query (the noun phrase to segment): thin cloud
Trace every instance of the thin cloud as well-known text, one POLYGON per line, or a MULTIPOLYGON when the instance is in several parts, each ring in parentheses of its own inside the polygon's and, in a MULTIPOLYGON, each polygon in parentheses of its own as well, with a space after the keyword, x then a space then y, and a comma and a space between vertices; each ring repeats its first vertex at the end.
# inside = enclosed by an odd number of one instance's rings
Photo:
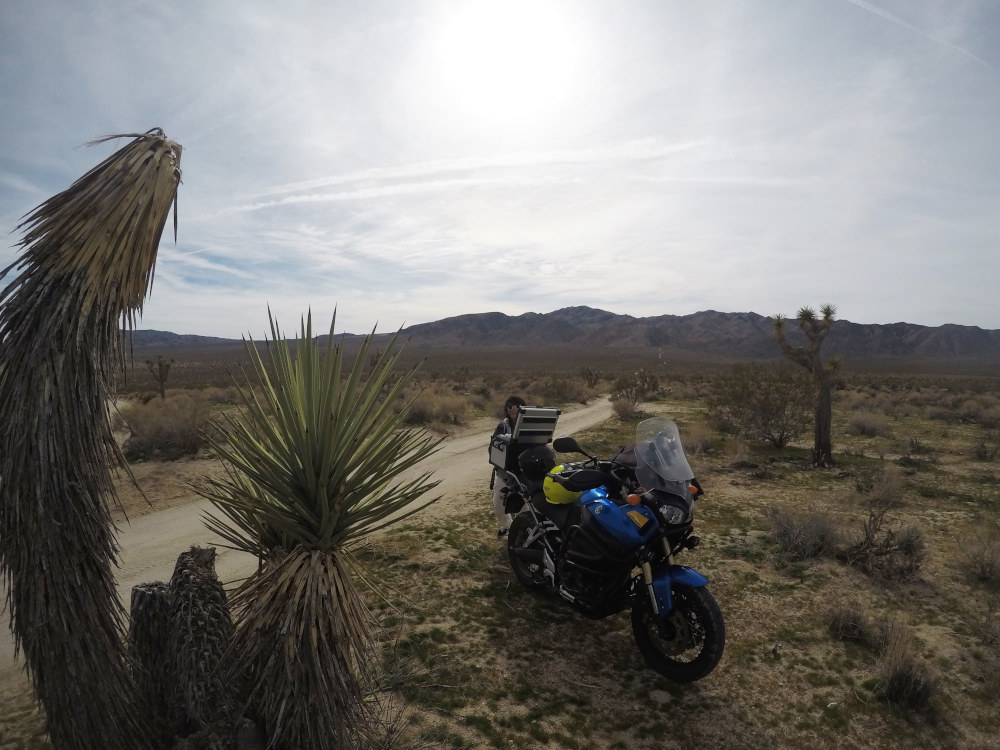
POLYGON ((648 138, 596 148, 508 154, 491 157, 473 157, 425 162, 401 167, 380 167, 349 174, 334 175, 303 182, 275 186, 252 194, 258 196, 285 194, 342 184, 422 178, 445 173, 569 164, 584 164, 643 161, 662 158, 701 148, 712 143, 709 138, 683 143, 667 143, 648 138))
POLYGON ((891 23, 914 33, 930 41, 967 57, 993 72, 1000 72, 1000 70, 982 58, 967 49, 949 42, 925 31, 899 17, 863 0, 843 0, 871 13, 891 23))
POLYGON ((327 203, 411 195, 432 192, 440 192, 464 188, 504 185, 550 185, 569 184, 580 181, 575 179, 567 179, 548 176, 537 177, 510 176, 506 177, 454 179, 381 186, 342 192, 320 193, 293 196, 234 207, 221 213, 252 212, 274 207, 313 203, 327 203))
POLYGON ((0 172, 0 185, 12 190, 34 195, 42 194, 43 190, 36 184, 18 175, 12 174, 8 172, 0 172))
POLYGON ((178 252, 162 245, 159 251, 160 259, 160 268, 167 268, 174 273, 193 270, 244 279, 253 278, 252 274, 233 264, 219 262, 203 257, 200 253, 209 251, 178 252))

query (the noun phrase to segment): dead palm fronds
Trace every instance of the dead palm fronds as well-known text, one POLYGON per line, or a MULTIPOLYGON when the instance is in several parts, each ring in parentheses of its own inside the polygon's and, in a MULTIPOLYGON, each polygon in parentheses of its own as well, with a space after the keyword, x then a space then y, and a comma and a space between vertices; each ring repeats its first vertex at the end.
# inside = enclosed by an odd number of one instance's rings
POLYGON ((0 563, 8 583, 11 624, 17 647, 22 649, 34 689, 45 707, 51 740, 55 748, 116 748, 144 746, 123 646, 124 618, 112 573, 118 551, 108 503, 117 502, 110 472, 112 464, 125 465, 111 432, 106 405, 111 375, 123 365, 121 324, 132 327, 150 284, 159 241, 180 181, 180 147, 157 130, 131 135, 129 143, 62 192, 33 210, 18 228, 24 232, 20 258, 0 274, 9 284, 0 291, 0 510, 0 563))
POLYGON ((403 425, 408 405, 400 399, 416 368, 395 377, 400 353, 392 351, 396 339, 369 361, 374 336, 366 337, 351 366, 344 363, 343 343, 336 342, 332 323, 325 348, 313 337, 311 319, 304 321, 294 354, 272 319, 265 360, 251 340, 247 347, 252 363, 254 387, 242 389, 242 414, 219 423, 213 446, 230 470, 227 479, 215 480, 200 490, 223 515, 206 521, 231 546, 258 556, 262 567, 234 596, 234 674, 251 681, 255 713, 262 722, 273 748, 303 749, 352 747, 370 728, 362 691, 371 648, 372 621, 351 577, 357 570, 347 545, 424 507, 414 501, 438 484, 426 472, 405 480, 401 475, 435 451, 440 441, 403 425))

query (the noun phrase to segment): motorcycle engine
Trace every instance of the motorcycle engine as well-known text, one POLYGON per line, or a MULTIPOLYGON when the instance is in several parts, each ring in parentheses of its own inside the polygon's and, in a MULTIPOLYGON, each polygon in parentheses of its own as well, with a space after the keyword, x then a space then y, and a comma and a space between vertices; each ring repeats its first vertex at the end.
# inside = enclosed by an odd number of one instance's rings
POLYGON ((563 547, 555 565, 564 590, 574 597, 574 606, 588 616, 601 617, 619 611, 627 606, 629 581, 635 563, 633 550, 625 550, 604 534, 590 520, 588 514, 584 512, 575 518, 576 523, 567 530, 563 547))
POLYGON ((563 590, 573 596, 572 604, 579 611, 585 615, 596 618, 604 617, 624 609, 628 603, 628 589, 631 570, 610 571, 600 574, 592 570, 584 570, 561 558, 556 565, 563 590))

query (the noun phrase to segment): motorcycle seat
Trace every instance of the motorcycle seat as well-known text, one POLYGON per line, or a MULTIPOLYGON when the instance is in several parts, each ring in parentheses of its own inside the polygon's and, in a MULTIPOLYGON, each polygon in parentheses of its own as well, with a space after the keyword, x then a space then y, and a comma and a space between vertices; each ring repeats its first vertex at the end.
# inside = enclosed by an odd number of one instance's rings
POLYGON ((532 494, 531 501, 534 508, 559 528, 564 529, 567 525, 568 518, 575 504, 554 504, 547 501, 542 493, 532 494))

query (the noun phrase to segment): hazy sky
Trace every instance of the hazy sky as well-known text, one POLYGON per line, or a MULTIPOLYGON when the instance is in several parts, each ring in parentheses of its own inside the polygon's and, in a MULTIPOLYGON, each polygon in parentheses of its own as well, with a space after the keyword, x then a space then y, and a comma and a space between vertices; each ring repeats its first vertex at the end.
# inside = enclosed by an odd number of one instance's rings
POLYGON ((117 145, 82 146, 97 136, 161 127, 184 147, 177 244, 168 230, 139 327, 229 337, 264 335, 269 305, 287 331, 310 306, 324 329, 337 305, 339 331, 387 330, 465 313, 499 311, 512 315, 585 305, 636 316, 718 311, 794 315, 802 305, 836 304, 839 317, 861 323, 965 324, 1000 330, 1000 2, 994 0, 369 0, 2 0, 0 18, 0 267, 15 259, 20 217, 113 152, 117 145))

